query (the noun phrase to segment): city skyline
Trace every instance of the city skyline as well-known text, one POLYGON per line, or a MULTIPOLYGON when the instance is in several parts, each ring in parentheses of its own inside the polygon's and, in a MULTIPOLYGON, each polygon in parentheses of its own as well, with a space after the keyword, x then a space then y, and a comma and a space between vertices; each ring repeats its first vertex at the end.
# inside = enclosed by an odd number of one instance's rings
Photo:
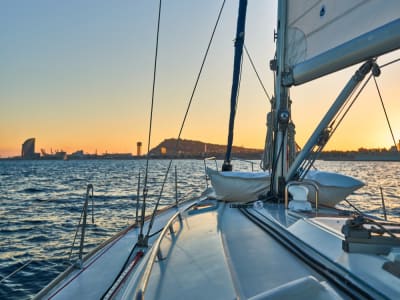
MULTIPOLYGON (((76 1, 60 2, 42 0, 31 2, 7 1, 0 3, 0 39, 4 48, 0 60, 2 67, 0 74, 0 157, 19 156, 21 143, 28 137, 36 136, 38 149, 62 149, 70 154, 80 148, 90 153, 135 153, 137 140, 143 142, 143 154, 147 151, 158 1, 147 1, 136 3, 129 1, 76 1)), ((196 76, 222 2, 209 0, 164 3, 162 12, 153 128, 150 149, 168 137, 177 137, 196 76)), ((237 10, 237 2, 227 2, 218 28, 183 132, 182 138, 205 141, 217 144, 226 144, 229 111, 229 99, 233 58, 233 43, 237 10)), ((325 150, 354 150, 360 148, 390 148, 393 143, 375 87, 371 81, 328 144, 325 150)), ((291 91, 293 118, 296 128, 298 145, 302 146, 354 71, 354 67, 295 88, 291 91)), ((242 77, 234 140, 235 145, 250 148, 263 148, 265 140, 265 121, 269 103, 260 86, 248 60, 244 56, 242 77)), ((273 32, 276 27, 276 5, 268 1, 253 1, 248 4, 246 45, 269 94, 273 94, 274 79, 268 65, 274 54, 273 32)), ((396 141, 400 138, 400 120, 393 118, 400 110, 397 99, 398 91, 396 76, 400 69, 398 64, 384 69, 378 81, 396 141)), ((398 51, 377 61, 380 65, 400 55, 398 51)))
MULTIPOLYGON (((22 145, 20 155, 4 157, 0 157, 0 159, 6 159, 8 158, 13 159, 17 158, 34 159, 54 157, 60 158, 64 157, 75 158, 92 158, 112 155, 128 157, 128 156, 135 157, 142 157, 146 156, 142 151, 143 142, 139 141, 136 142, 136 152, 110 152, 106 151, 102 153, 98 153, 97 149, 93 154, 82 149, 80 149, 69 152, 62 150, 64 149, 50 148, 50 153, 45 149, 41 148, 39 153, 37 148, 35 148, 36 138, 27 138, 22 145)), ((337 152, 341 153, 350 152, 396 152, 394 146, 387 148, 383 147, 375 148, 367 148, 361 147, 356 150, 335 150, 323 151, 327 153, 330 152, 332 153, 337 152)), ((204 154, 207 153, 208 146, 214 147, 218 147, 221 149, 225 147, 223 144, 214 144, 203 141, 184 139, 181 140, 181 144, 186 144, 184 152, 185 152, 190 144, 204 144, 204 154)), ((165 148, 165 154, 170 153, 171 149, 175 147, 176 139, 172 138, 167 138, 160 143, 154 146, 150 151, 157 151, 157 148, 165 148)), ((239 146, 234 146, 234 148, 245 150, 261 152, 264 150, 260 148, 250 148, 239 146)), ((398 151, 400 151, 400 139, 396 145, 398 151)), ((212 149, 210 153, 215 152, 212 149)))

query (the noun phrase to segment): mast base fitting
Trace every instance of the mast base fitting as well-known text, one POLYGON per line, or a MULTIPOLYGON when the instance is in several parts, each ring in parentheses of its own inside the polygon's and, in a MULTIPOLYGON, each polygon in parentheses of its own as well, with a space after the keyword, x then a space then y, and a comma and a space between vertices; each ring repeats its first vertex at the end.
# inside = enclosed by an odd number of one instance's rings
POLYGON ((222 169, 223 173, 225 171, 232 171, 232 167, 233 168, 231 163, 229 162, 224 161, 223 166, 222 164, 222 169))
POLYGON ((288 124, 290 119, 290 114, 288 110, 280 110, 278 114, 278 122, 281 124, 288 124))

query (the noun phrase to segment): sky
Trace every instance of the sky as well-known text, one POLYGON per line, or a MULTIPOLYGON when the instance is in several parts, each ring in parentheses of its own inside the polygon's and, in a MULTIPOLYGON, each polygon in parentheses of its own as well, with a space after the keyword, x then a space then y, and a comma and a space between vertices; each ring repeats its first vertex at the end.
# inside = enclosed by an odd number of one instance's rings
MULTIPOLYGON (((136 153, 136 142, 141 141, 147 150, 158 6, 158 0, 73 0, 65 1, 43 0, 28 1, 18 0, 1 0, 0 8, 0 157, 20 155, 22 143, 29 138, 36 137, 36 152, 63 150, 69 153, 80 150, 90 153, 136 153)), ((204 53, 223 0, 168 0, 163 1, 150 149, 166 138, 177 137, 204 53)), ((225 144, 227 139, 230 94, 233 60, 233 43, 237 13, 237 1, 228 0, 225 7, 181 137, 212 143, 225 144)), ((393 143, 376 90, 371 84, 327 145, 326 150, 354 150, 362 147, 373 148, 390 147, 393 143)), ((298 145, 303 145, 328 108, 354 71, 353 67, 291 90, 293 117, 296 127, 298 145)), ((255 148, 263 148, 266 134, 265 122, 269 104, 248 61, 244 58, 242 78, 234 138, 234 145, 255 148)), ((276 26, 276 1, 249 0, 246 28, 246 45, 269 94, 273 94, 273 78, 268 62, 274 55, 273 31, 276 26)), ((399 66, 387 67, 378 80, 396 140, 400 139, 400 119, 395 117, 399 112, 397 77, 399 66)), ((377 61, 381 63, 400 56, 398 52, 377 61)))

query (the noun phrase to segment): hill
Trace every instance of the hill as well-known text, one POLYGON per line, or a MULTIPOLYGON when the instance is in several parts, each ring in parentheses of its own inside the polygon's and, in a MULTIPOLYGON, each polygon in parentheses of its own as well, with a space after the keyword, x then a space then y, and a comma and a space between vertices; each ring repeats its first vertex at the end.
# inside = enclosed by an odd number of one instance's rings
MULTIPOLYGON (((215 157, 219 159, 223 159, 225 155, 226 150, 226 146, 224 145, 205 143, 200 141, 190 140, 183 139, 179 141, 178 149, 176 149, 177 139, 169 138, 171 139, 166 139, 154 148, 150 150, 150 155, 153 157, 163 157, 194 158, 215 157)), ((263 150, 259 149, 255 149, 242 147, 233 146, 232 151, 232 158, 251 159, 261 159, 263 150)))

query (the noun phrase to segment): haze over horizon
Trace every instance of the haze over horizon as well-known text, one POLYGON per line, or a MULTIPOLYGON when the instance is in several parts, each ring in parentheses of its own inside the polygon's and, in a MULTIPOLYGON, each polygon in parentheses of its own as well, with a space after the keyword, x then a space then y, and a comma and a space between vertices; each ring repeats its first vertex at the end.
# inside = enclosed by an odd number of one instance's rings
MULTIPOLYGON (((21 145, 27 138, 36 137, 36 151, 61 149, 69 153, 80 150, 90 153, 136 153, 136 142, 141 141, 143 152, 147 151, 147 144, 154 59, 158 1, 122 1, 114 2, 99 0, 58 2, 49 0, 27 1, 16 0, 0 2, 0 42, 3 46, 0 58, 0 157, 18 156, 21 152, 21 145)), ((166 138, 177 136, 196 77, 222 1, 207 0, 203 1, 175 1, 163 3, 155 96, 154 119, 150 149, 166 138)), ((219 144, 226 144, 233 59, 233 43, 238 6, 236 1, 227 1, 220 24, 217 31, 181 138, 219 144)), ((356 150, 361 147, 370 148, 390 148, 393 143, 375 86, 371 81, 325 148, 329 150, 356 150)), ((302 146, 342 88, 354 72, 353 67, 291 90, 293 120, 296 124, 297 142, 302 146)), ((234 145, 260 149, 265 145, 265 120, 269 105, 246 56, 244 57, 242 77, 235 132, 234 145)), ((273 78, 268 61, 274 57, 273 31, 276 26, 276 1, 249 1, 246 28, 246 44, 269 94, 273 94, 273 78)), ((400 138, 400 119, 395 117, 400 111, 397 77, 400 69, 397 64, 382 70, 382 75, 377 79, 388 114, 396 141, 400 138)), ((379 65, 400 56, 398 51, 378 60, 379 65)))

